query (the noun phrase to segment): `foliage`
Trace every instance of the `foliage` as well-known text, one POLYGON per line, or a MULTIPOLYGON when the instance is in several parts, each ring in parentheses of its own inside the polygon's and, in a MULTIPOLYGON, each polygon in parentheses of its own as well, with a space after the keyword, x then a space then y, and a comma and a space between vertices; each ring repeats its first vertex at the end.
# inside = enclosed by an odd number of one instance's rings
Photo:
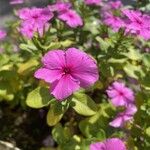
MULTIPOLYGON (((0 101, 6 101, 11 107, 15 108, 19 106, 27 111, 32 108, 37 109, 43 108, 43 109, 47 110, 47 123, 52 130, 51 136, 52 135, 58 146, 47 150, 88 150, 89 146, 92 142, 101 141, 111 137, 118 137, 126 140, 126 144, 129 149, 136 150, 146 150, 150 149, 150 67, 150 53, 143 50, 150 46, 150 40, 146 41, 139 37, 128 34, 125 34, 125 30, 122 28, 117 32, 115 32, 100 20, 99 10, 100 8, 96 6, 88 6, 82 1, 72 1, 72 5, 80 15, 84 21, 84 26, 76 28, 71 28, 57 18, 53 19, 49 28, 41 38, 37 32, 31 40, 19 34, 17 29, 19 26, 19 20, 14 22, 8 26, 9 31, 7 39, 0 43, 0 46, 4 49, 4 53, 0 53, 0 101), (58 101, 50 94, 49 85, 43 81, 39 81, 34 78, 34 73, 41 65, 41 57, 47 52, 56 49, 66 49, 70 47, 77 47, 89 54, 96 60, 99 69, 100 79, 91 87, 87 89, 81 89, 73 94, 64 101, 58 101), (135 91, 135 99, 138 110, 134 117, 134 121, 127 123, 125 127, 117 129, 109 126, 109 122, 115 117, 118 110, 111 104, 107 95, 106 90, 111 83, 116 80, 123 81, 135 91)), ((146 6, 141 1, 137 7, 146 6)), ((47 148, 42 148, 42 150, 46 150, 47 148)), ((149 3, 145 8, 147 8, 149 3)))

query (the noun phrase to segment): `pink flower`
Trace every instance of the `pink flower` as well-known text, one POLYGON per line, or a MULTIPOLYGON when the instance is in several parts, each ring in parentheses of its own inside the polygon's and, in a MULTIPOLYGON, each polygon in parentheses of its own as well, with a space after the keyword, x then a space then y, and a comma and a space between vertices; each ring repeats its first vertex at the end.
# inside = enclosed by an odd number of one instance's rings
POLYGON ((47 24, 49 20, 51 20, 53 17, 53 12, 52 14, 48 8, 34 8, 30 9, 28 8, 24 8, 22 9, 18 12, 18 15, 22 21, 21 28, 21 30, 20 28, 22 34, 27 36, 28 38, 32 38, 35 32, 43 30, 47 24))
POLYGON ((109 125, 112 126, 116 128, 117 127, 123 127, 125 123, 133 119, 133 115, 137 112, 137 109, 135 105, 133 104, 129 104, 124 112, 119 113, 115 119, 111 122, 110 121, 109 125))
POLYGON ((32 24, 30 25, 31 24, 25 25, 27 24, 22 24, 21 28, 20 29, 20 33, 24 36, 30 39, 31 39, 36 31, 33 25, 32 24))
POLYGON ((109 138, 111 139, 107 139, 106 141, 94 143, 90 145, 90 150, 126 150, 126 147, 122 140, 121 140, 117 138, 109 138))
POLYGON ((106 18, 105 16, 104 23, 109 26, 115 31, 117 31, 121 28, 125 27, 125 24, 123 20, 119 17, 115 16, 110 13, 109 15, 108 13, 106 18))
POLYGON ((130 10, 126 9, 127 10, 123 10, 123 14, 127 17, 126 23, 127 21, 126 25, 127 31, 128 31, 134 34, 138 35, 142 37, 146 40, 150 39, 150 16, 146 15, 144 15, 139 11, 130 10))
POLYGON ((58 50, 49 51, 42 59, 42 62, 44 66, 36 71, 34 76, 39 79, 42 79, 49 83, 51 83, 51 87, 50 90, 52 95, 58 100, 63 100, 79 89, 81 87, 85 88, 90 86, 95 83, 98 79, 99 75, 98 74, 98 70, 95 62, 92 58, 82 51, 79 50, 75 48, 70 48, 66 51, 58 50))
POLYGON ((121 1, 119 0, 116 1, 112 2, 114 1, 109 2, 109 6, 110 5, 112 9, 118 9, 122 7, 123 5, 121 1))
POLYGON ((99 5, 101 2, 101 0, 84 0, 87 5, 99 5))
POLYGON ((117 81, 113 83, 112 86, 109 87, 107 91, 107 93, 108 95, 111 100, 111 101, 114 106, 126 106, 130 103, 133 103, 134 101, 134 94, 132 90, 130 88, 126 87, 124 83, 118 82, 117 81))
POLYGON ((49 5, 48 7, 50 10, 51 11, 55 11, 59 13, 63 13, 69 10, 71 7, 72 6, 71 3, 67 2, 58 2, 53 5, 49 5))
POLYGON ((66 11, 66 12, 59 15, 58 18, 63 21, 67 23, 66 24, 73 28, 80 26, 84 25, 83 24, 83 22, 81 18, 76 12, 77 11, 71 10, 70 10, 66 11))
POLYGON ((10 4, 13 5, 20 4, 24 3, 24 0, 10 0, 10 4))
POLYGON ((0 40, 3 40, 6 36, 6 31, 1 29, 0 30, 0 40))

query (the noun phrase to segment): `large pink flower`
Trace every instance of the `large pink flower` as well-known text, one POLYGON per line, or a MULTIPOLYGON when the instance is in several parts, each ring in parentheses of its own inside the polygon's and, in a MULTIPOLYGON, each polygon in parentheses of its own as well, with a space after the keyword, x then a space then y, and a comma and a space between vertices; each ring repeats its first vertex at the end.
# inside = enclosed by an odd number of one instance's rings
POLYGON ((42 79, 49 83, 51 83, 51 87, 50 89, 51 93, 56 99, 61 100, 65 99, 66 98, 76 91, 81 87, 85 88, 88 87, 93 84, 97 81, 99 76, 98 74, 98 70, 95 62, 92 58, 82 51, 79 50, 75 48, 70 48, 66 51, 58 50, 54 50, 49 52, 42 58, 42 62, 44 66, 36 71, 35 73, 35 77, 39 79, 42 79))
POLYGON ((107 139, 107 140, 103 142, 99 142, 91 144, 90 146, 90 150, 126 150, 126 147, 122 140, 121 140, 117 138, 109 138, 111 139, 107 139))
POLYGON ((107 93, 108 95, 111 100, 111 101, 114 106, 126 106, 130 103, 133 103, 134 101, 134 94, 132 90, 130 88, 126 87, 124 83, 118 82, 117 81, 113 83, 112 86, 109 87, 107 91, 107 93))
POLYGON ((69 10, 64 13, 61 13, 58 17, 59 19, 65 22, 66 22, 66 24, 73 28, 80 26, 84 25, 83 24, 82 18, 78 15, 76 11, 72 10, 69 10))
POLYGON ((115 119, 111 122, 108 124, 111 126, 116 127, 114 128, 119 127, 123 127, 125 123, 132 120, 134 115, 137 111, 137 109, 135 105, 133 104, 129 104, 124 112, 119 113, 115 119))

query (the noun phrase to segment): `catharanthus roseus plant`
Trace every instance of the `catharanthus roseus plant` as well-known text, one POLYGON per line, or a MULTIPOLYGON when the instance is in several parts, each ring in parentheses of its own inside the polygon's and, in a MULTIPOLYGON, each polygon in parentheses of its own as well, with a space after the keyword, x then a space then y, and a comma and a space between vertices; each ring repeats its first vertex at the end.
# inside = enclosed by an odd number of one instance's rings
MULTIPOLYGON (((72 0, 49 0, 43 7, 29 6, 29 1, 25 0, 13 0, 9 2, 15 10, 16 19, 6 26, 0 29, 0 110, 8 112, 8 116, 14 114, 13 119, 6 120, 13 120, 12 127, 7 133, 14 131, 13 134, 7 134, 15 138, 16 145, 23 149, 27 150, 33 149, 32 143, 37 149, 46 150, 130 150, 150 150, 150 54, 150 15, 147 9, 143 9, 144 3, 139 1, 134 5, 127 6, 119 0, 115 1, 97 0, 80 0, 76 1, 72 0), (27 140, 21 144, 16 141, 17 137, 22 142, 21 136, 31 132, 34 134, 30 137, 26 136, 27 140), (28 131, 22 132, 25 134, 19 134, 19 137, 14 135, 21 132, 15 130, 23 130, 25 127, 28 131), (23 115, 18 114, 23 111, 23 115)), ((3 125, 5 126, 2 131, 7 129, 7 125, 3 125)), ((6 134, 1 136, 5 138, 6 134)))

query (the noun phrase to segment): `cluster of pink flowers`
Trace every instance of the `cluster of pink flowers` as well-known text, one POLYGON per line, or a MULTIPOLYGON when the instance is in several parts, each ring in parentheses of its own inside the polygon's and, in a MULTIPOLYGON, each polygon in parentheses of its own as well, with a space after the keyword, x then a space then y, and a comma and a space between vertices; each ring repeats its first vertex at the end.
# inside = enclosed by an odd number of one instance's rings
POLYGON ((46 28, 48 25, 48 21, 52 19, 53 17, 53 13, 47 8, 30 8, 32 9, 26 8, 24 8, 18 11, 18 15, 21 20, 21 26, 20 30, 23 35, 29 38, 32 38, 35 32, 39 32, 41 36, 45 27, 46 28))
POLYGON ((42 79, 51 84, 50 89, 51 94, 58 100, 64 100, 74 92, 78 90, 79 90, 80 87, 84 88, 88 87, 93 84, 97 81, 99 77, 98 70, 96 63, 93 59, 84 52, 78 49, 74 48, 70 48, 66 51, 60 50, 56 50, 50 51, 47 53, 45 55, 42 59, 42 62, 44 66, 36 71, 34 76, 39 79, 42 79))
POLYGON ((149 40, 150 38, 150 16, 145 14, 142 14, 142 12, 134 10, 127 9, 123 9, 123 5, 122 5, 121 1, 117 1, 115 2, 110 2, 104 5, 101 12, 103 15, 103 22, 107 25, 111 27, 114 31, 118 31, 120 28, 124 28, 126 32, 126 33, 130 33, 144 38, 145 40, 149 40))
POLYGON ((133 115, 136 113, 137 109, 134 103, 135 98, 134 95, 133 91, 130 88, 126 87, 124 83, 118 82, 117 81, 115 82, 108 88, 107 93, 110 99, 112 104, 117 107, 119 106, 123 106, 127 109, 123 112, 119 113, 115 119, 111 122, 110 123, 111 126, 116 127, 123 127, 126 122, 131 120, 133 119, 133 115))
POLYGON ((54 5, 50 5, 49 8, 51 11, 56 12, 57 12, 58 16, 58 20, 59 19, 63 21, 69 26, 73 28, 75 28, 79 26, 82 26, 83 24, 82 18, 79 16, 77 12, 71 9, 72 6, 71 3, 59 2, 55 3, 54 5))
POLYGON ((99 5, 101 2, 101 0, 84 0, 85 4, 90 5, 99 5))
POLYGON ((125 145, 123 141, 117 138, 109 138, 111 139, 107 139, 106 141, 94 143, 90 145, 90 150, 127 150, 125 145))
POLYGON ((7 34, 5 30, 1 29, 0 30, 0 40, 3 40, 6 36, 7 34))

